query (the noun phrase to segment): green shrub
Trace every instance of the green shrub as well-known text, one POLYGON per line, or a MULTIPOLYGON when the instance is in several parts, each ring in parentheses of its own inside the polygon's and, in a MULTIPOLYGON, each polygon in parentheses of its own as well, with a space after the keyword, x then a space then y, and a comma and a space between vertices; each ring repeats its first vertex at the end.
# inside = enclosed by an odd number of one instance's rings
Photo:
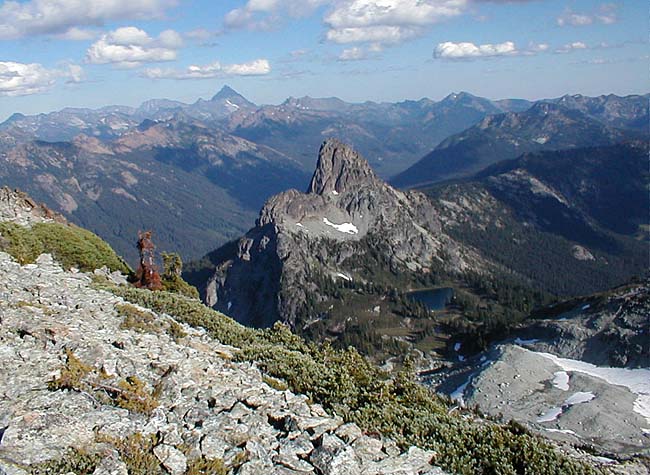
POLYGON ((60 371, 60 375, 48 383, 48 388, 53 391, 67 389, 81 391, 86 391, 89 387, 88 383, 83 381, 86 376, 93 371, 92 367, 82 362, 74 354, 71 350, 66 349, 66 362, 64 366, 60 371))
POLYGON ((153 475, 165 473, 158 460, 153 452, 153 448, 158 444, 158 437, 154 434, 147 436, 137 432, 124 438, 119 438, 104 434, 97 434, 96 438, 97 442, 106 443, 113 446, 118 452, 122 461, 126 464, 129 475, 153 475))
POLYGON ((16 260, 22 264, 32 263, 42 253, 50 253, 66 268, 76 267, 83 271, 91 271, 106 266, 113 271, 117 270, 127 274, 132 271, 129 267, 113 250, 107 243, 91 232, 71 224, 51 223, 37 223, 30 228, 21 226, 14 223, 5 222, 0 224, 0 249, 12 255, 16 260))
POLYGON ((393 439, 404 448, 415 445, 436 451, 435 463, 445 469, 460 474, 588 475, 598 473, 596 469, 563 455, 542 438, 525 432, 517 424, 499 425, 466 410, 452 411, 448 399, 437 395, 417 383, 409 367, 392 380, 353 349, 337 350, 328 345, 309 344, 289 331, 287 327, 277 324, 271 329, 259 330, 247 328, 191 299, 165 292, 153 292, 114 286, 113 292, 132 302, 161 313, 167 313, 188 324, 205 328, 218 341, 241 348, 235 356, 239 361, 253 361, 269 376, 283 380, 292 391, 306 395, 313 401, 355 423, 367 431, 379 431, 393 439))
POLYGON ((229 471, 221 459, 208 460, 203 457, 188 460, 186 475, 228 475, 229 471))
POLYGON ((29 468, 27 472, 33 475, 57 475, 71 473, 78 475, 89 475, 94 472, 101 459, 100 454, 91 454, 83 450, 74 448, 69 448, 63 456, 59 458, 32 465, 29 468))
POLYGON ((117 392, 113 397, 116 406, 123 408, 135 413, 150 414, 159 405, 154 393, 147 391, 145 383, 135 376, 130 376, 119 382, 118 386, 121 391, 117 392))
POLYGON ((140 332, 159 333, 162 326, 156 319, 152 313, 148 311, 143 311, 130 304, 121 304, 116 306, 118 316, 124 317, 119 328, 125 330, 132 330, 140 332))
POLYGON ((104 404, 108 404, 123 408, 136 413, 149 414, 158 406, 157 396, 158 391, 155 387, 152 392, 147 391, 146 384, 135 376, 128 376, 125 380, 111 381, 107 375, 84 363, 76 357, 71 350, 66 349, 66 361, 58 376, 48 383, 48 389, 52 391, 63 390, 71 390, 93 394, 96 400, 104 404))
POLYGON ((23 265, 34 262, 37 257, 45 251, 43 244, 33 232, 29 228, 8 222, 0 222, 0 250, 4 251, 13 256, 16 261, 23 265))
POLYGON ((188 297, 198 299, 199 297, 199 292, 195 287, 189 284, 181 277, 182 273, 183 265, 180 255, 176 253, 162 253, 163 265, 163 270, 162 281, 164 290, 184 295, 188 297))

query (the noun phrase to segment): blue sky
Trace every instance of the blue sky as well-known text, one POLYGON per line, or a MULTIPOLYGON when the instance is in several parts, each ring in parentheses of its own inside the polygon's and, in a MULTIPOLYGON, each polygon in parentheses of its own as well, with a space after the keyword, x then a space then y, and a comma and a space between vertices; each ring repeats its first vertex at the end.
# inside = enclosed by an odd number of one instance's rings
POLYGON ((209 98, 226 83, 256 103, 277 103, 289 96, 337 96, 349 101, 395 101, 425 97, 436 99, 462 90, 494 99, 512 97, 535 99, 577 93, 589 95, 648 93, 647 5, 644 1, 408 0, 259 0, 237 1, 193 0, 0 0, 0 121, 17 111, 28 114, 55 110, 68 106, 93 108, 111 104, 138 105, 144 100, 161 97, 193 103, 199 97, 209 98))

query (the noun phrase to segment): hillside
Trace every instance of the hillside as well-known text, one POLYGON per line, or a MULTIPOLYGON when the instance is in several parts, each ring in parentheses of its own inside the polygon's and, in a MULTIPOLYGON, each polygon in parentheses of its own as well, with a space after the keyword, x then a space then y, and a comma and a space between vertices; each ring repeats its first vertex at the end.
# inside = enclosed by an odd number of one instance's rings
POLYGON ((540 102, 523 112, 511 112, 487 117, 476 125, 443 141, 434 150, 408 169, 391 179, 391 184, 400 187, 420 186, 449 179, 467 177, 496 162, 515 158, 524 153, 547 150, 556 150, 615 144, 627 137, 632 139, 637 132, 625 132, 610 127, 576 110, 550 103, 540 102))
POLYGON ((585 294, 622 284, 634 275, 641 275, 647 267, 647 220, 650 210, 646 189, 650 180, 647 168, 647 144, 639 143, 527 154, 517 159, 500 163, 463 182, 444 184, 425 190, 445 223, 443 229, 457 240, 473 247, 486 258, 494 260, 527 280, 532 285, 559 295, 585 294))
POLYGON ((187 259, 195 258, 239 234, 253 222, 255 213, 266 197, 292 186, 302 186, 308 179, 295 162, 278 152, 198 123, 169 121, 144 123, 111 142, 104 142, 88 136, 78 136, 71 142, 29 142, 0 153, 0 180, 13 187, 19 187, 76 223, 91 229, 108 241, 123 255, 133 263, 135 256, 134 239, 140 229, 154 229, 157 241, 163 250, 179 252, 187 259))

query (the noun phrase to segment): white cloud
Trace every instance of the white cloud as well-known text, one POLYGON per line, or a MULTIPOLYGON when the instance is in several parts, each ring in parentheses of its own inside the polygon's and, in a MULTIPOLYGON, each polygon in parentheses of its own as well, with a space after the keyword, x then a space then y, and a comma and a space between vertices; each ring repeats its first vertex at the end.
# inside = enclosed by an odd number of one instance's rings
POLYGON ((165 30, 156 38, 152 38, 144 31, 135 27, 123 27, 103 35, 100 39, 91 45, 87 51, 86 56, 87 62, 94 64, 115 64, 121 67, 134 67, 143 63, 171 61, 177 58, 177 49, 181 47, 183 43, 181 36, 173 30, 165 30))
POLYGON ((78 65, 74 64, 68 64, 67 67, 67 75, 68 79, 67 82, 72 83, 79 83, 83 81, 85 77, 85 75, 82 67, 78 65))
POLYGON ((362 28, 353 28, 331 29, 327 32, 326 36, 328 40, 338 43, 343 44, 365 42, 370 42, 386 44, 396 44, 417 36, 422 33, 420 28, 411 28, 396 26, 370 26, 362 28))
POLYGON ((351 47, 353 48, 344 49, 339 56, 339 61, 356 61, 363 60, 367 59, 367 52, 363 48, 355 47, 351 47))
POLYGON ((297 18, 310 14, 318 7, 325 4, 331 3, 336 0, 249 0, 243 7, 234 9, 228 12, 224 19, 224 25, 226 29, 270 30, 278 27, 286 17, 297 18))
POLYGON ((72 64, 61 70, 54 70, 48 69, 37 63, 30 63, 30 64, 11 62, 0 62, 0 96, 17 96, 35 94, 47 91, 54 86, 58 78, 68 78, 68 82, 81 82, 83 78, 83 72, 80 66, 72 64))
POLYGON ((339 43, 370 42, 387 44, 398 43, 410 38, 423 34, 430 26, 462 14, 467 6, 467 0, 342 0, 335 3, 333 7, 323 20, 330 27, 326 34, 327 39, 339 43))
POLYGON ((112 20, 161 18, 166 9, 176 4, 178 0, 31 0, 24 2, 6 0, 0 7, 0 39, 5 39, 44 34, 65 34, 74 28, 100 25, 112 20))
POLYGON ((461 43, 447 42, 439 43, 434 50, 434 57, 437 58, 453 60, 472 59, 488 57, 511 56, 522 54, 522 51, 518 50, 514 42, 510 41, 497 44, 487 44, 479 45, 469 42, 459 42, 461 43))
POLYGON ((267 59, 258 59, 249 62, 237 64, 223 64, 216 62, 206 65, 192 65, 184 70, 167 69, 159 68, 151 68, 147 69, 143 72, 143 76, 152 79, 175 79, 179 80, 194 79, 208 79, 229 76, 259 76, 271 73, 271 65, 267 59))
POLYGON ((184 36, 189 39, 195 40, 206 41, 213 37, 218 35, 216 33, 203 28, 198 28, 184 33, 184 36))
POLYGON ((323 20, 327 27, 326 38, 330 41, 343 44, 366 42, 388 44, 398 43, 423 34, 430 26, 462 14, 468 7, 470 0, 249 0, 244 6, 230 11, 224 18, 224 26, 228 29, 268 30, 276 27, 287 17, 298 17, 311 13, 317 8, 323 6, 329 6, 323 20))
POLYGON ((528 46, 528 52, 533 53, 540 53, 548 51, 550 47, 549 44, 545 43, 534 43, 530 42, 528 46))
POLYGON ((341 53, 338 58, 339 61, 359 61, 369 59, 378 56, 375 54, 383 52, 383 47, 379 43, 375 43, 370 45, 361 47, 356 46, 349 48, 344 49, 341 53))
POLYGON ((94 39, 99 36, 99 32, 97 30, 80 28, 76 27, 72 27, 65 32, 60 34, 56 35, 57 38, 65 40, 78 41, 86 41, 94 39))
POLYGON ((607 25, 615 23, 619 20, 617 15, 618 5, 611 3, 601 4, 598 10, 589 13, 583 12, 581 13, 575 12, 568 8, 556 19, 556 23, 560 26, 582 26, 591 25, 597 22, 607 25))
POLYGON ((578 50, 585 50, 590 48, 584 43, 580 41, 575 41, 577 42, 568 43, 559 48, 555 49, 555 53, 564 54, 572 52, 578 50))
POLYGON ((247 76, 254 76, 270 74, 271 68, 269 61, 265 59, 259 59, 247 63, 227 65, 223 66, 223 70, 226 75, 247 76))

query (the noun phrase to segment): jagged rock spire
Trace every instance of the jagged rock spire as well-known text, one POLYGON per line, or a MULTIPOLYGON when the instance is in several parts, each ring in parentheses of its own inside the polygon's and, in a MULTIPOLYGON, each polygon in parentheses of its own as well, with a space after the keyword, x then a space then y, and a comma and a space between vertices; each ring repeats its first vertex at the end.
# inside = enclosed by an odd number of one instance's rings
POLYGON ((342 143, 336 139, 328 139, 321 146, 316 168, 308 189, 308 193, 321 194, 334 192, 341 193, 351 190, 357 189, 361 186, 374 185, 380 181, 366 160, 357 152, 347 145, 342 143))

